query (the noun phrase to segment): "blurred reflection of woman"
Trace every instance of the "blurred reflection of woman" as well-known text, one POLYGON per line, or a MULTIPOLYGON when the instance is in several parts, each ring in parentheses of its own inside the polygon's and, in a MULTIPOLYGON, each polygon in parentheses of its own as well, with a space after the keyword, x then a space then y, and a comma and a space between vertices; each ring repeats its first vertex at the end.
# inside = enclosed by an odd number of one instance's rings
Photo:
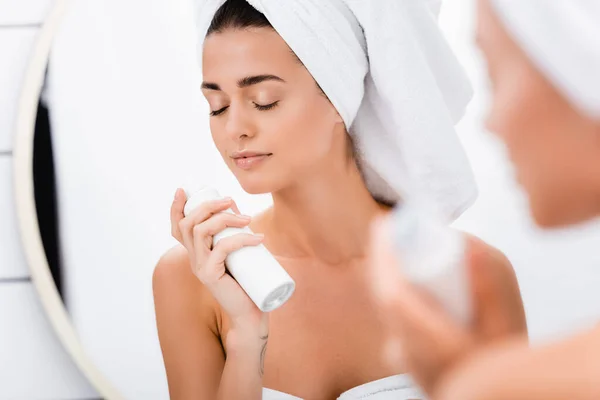
MULTIPOLYGON (((506 144, 517 171, 517 178, 529 196, 531 212, 538 225, 545 228, 564 227, 596 218, 600 213, 600 2, 581 0, 560 1, 508 0, 479 0, 478 41, 488 63, 494 94, 488 125, 506 144)), ((501 305, 505 297, 512 295, 506 286, 492 284, 494 277, 486 270, 473 265, 471 270, 478 302, 480 324, 468 329, 455 323, 438 308, 406 285, 382 302, 387 313, 394 315, 392 329, 403 332, 404 346, 423 350, 409 356, 410 371, 435 400, 510 400, 596 399, 600 396, 600 328, 581 333, 561 342, 530 349, 524 338, 504 336, 503 328, 512 318, 512 310, 501 305)), ((394 261, 389 243, 384 243, 389 222, 382 221, 375 227, 372 250, 372 268, 378 268, 378 276, 393 281, 392 272, 386 266, 394 261)), ((574 263, 581 255, 573 254, 574 263)))

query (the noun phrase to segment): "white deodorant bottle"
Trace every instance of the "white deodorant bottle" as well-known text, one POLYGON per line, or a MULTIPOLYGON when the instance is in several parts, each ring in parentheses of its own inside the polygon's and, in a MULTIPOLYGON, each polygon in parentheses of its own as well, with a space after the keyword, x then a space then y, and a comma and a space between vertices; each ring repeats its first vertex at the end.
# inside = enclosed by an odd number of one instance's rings
POLYGON ((442 221, 415 204, 406 203, 399 206, 394 212, 392 219, 392 233, 400 262, 403 275, 413 284, 424 289, 431 295, 456 319, 466 324, 471 323, 472 307, 469 277, 466 267, 465 260, 466 243, 463 234, 445 225, 442 221))
MULTIPOLYGON (((245 247, 229 254, 225 261, 226 267, 230 274, 235 279, 261 311, 268 312, 275 310, 286 302, 291 296, 295 289, 295 282, 261 243, 260 245, 245 247)), ((187 193, 188 199, 184 208, 184 215, 186 216, 202 203, 223 198, 214 188, 205 187, 195 192, 187 193)), ((221 239, 241 233, 253 233, 248 227, 242 228, 236 228, 228 227, 213 237, 213 247, 217 244, 221 239)), ((224 212, 235 213, 230 208, 224 212)))

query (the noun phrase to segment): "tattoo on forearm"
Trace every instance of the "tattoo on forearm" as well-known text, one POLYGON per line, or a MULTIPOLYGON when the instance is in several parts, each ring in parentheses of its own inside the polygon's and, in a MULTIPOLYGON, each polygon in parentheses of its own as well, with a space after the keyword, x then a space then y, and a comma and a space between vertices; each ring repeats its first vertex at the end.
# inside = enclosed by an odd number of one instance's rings
POLYGON ((259 373, 261 378, 263 377, 264 373, 264 365, 267 347, 268 341, 268 334, 264 336, 261 336, 260 339, 264 341, 264 342, 261 349, 260 358, 259 373))

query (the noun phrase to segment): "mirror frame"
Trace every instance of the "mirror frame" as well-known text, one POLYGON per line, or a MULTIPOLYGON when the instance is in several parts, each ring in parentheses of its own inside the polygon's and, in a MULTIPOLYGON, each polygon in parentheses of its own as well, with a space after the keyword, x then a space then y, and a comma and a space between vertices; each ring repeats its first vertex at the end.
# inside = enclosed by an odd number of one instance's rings
POLYGON ((46 256, 39 228, 34 193, 33 170, 33 154, 35 127, 39 100, 44 83, 52 43, 71 0, 53 0, 51 9, 40 29, 30 56, 18 101, 13 146, 13 180, 14 200, 16 205, 17 221, 22 246, 35 289, 48 319, 61 344, 79 369, 98 393, 106 400, 120 400, 124 399, 95 365, 85 351, 74 327, 53 279, 46 256))

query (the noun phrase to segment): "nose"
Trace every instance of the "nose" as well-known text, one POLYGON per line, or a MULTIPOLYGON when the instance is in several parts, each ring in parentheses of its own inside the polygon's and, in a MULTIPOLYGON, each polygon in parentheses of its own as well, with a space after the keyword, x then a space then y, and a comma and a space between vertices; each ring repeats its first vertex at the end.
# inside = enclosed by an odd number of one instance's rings
POLYGON ((225 128, 226 133, 231 139, 236 140, 252 137, 255 135, 255 126, 247 110, 245 110, 243 106, 231 104, 226 117, 227 118, 225 128))

